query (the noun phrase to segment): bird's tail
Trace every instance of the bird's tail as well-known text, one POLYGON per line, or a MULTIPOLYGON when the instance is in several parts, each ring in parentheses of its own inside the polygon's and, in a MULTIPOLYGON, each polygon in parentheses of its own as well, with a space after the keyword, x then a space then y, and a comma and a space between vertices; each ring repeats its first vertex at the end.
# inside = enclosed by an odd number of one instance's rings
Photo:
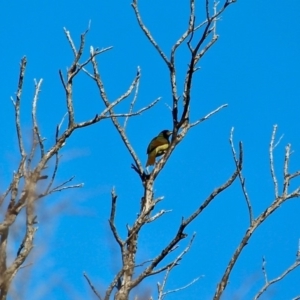
POLYGON ((148 156, 148 161, 147 159, 146 167, 149 166, 156 164, 155 163, 155 153, 153 154, 154 153, 150 153, 148 156))

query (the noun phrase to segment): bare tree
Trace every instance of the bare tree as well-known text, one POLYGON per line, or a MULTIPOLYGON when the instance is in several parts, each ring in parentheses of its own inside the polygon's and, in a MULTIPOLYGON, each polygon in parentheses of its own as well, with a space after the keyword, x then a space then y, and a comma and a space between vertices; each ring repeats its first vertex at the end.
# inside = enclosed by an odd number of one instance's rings
POLYGON ((21 61, 19 78, 17 90, 15 98, 11 98, 15 112, 15 122, 19 148, 20 160, 18 168, 14 173, 10 184, 6 191, 0 196, 0 204, 3 208, 6 204, 4 219, 0 224, 0 300, 6 299, 7 294, 13 279, 29 255, 33 247, 33 242, 36 230, 36 225, 38 217, 35 210, 36 202, 40 199, 48 196, 54 193, 68 189, 82 187, 82 184, 70 184, 74 177, 73 177, 55 186, 54 184, 60 161, 60 157, 59 153, 67 141, 76 130, 95 124, 105 119, 112 118, 116 119, 120 117, 127 118, 138 115, 153 106, 158 100, 143 108, 135 112, 130 108, 128 113, 112 114, 109 111, 112 109, 132 94, 137 85, 139 78, 139 72, 136 76, 125 94, 119 97, 106 105, 104 109, 89 119, 82 122, 77 122, 75 118, 75 114, 73 102, 73 80, 80 72, 84 72, 87 65, 99 55, 113 48, 109 47, 100 50, 98 49, 93 50, 88 60, 82 61, 82 57, 85 46, 85 38, 89 28, 81 35, 79 48, 77 49, 71 38, 69 31, 63 29, 73 51, 74 59, 65 76, 62 71, 58 72, 65 91, 66 105, 66 113, 62 118, 61 122, 56 126, 55 133, 55 139, 52 146, 48 150, 45 146, 45 139, 42 135, 37 119, 37 104, 40 93, 43 80, 35 81, 34 92, 32 103, 32 141, 29 149, 26 149, 20 120, 21 102, 27 60, 24 56, 21 61), (11 232, 10 228, 16 221, 22 210, 26 210, 26 217, 24 220, 24 234, 15 258, 12 263, 8 264, 7 260, 8 248, 8 239, 11 232), (61 129, 66 118, 67 124, 66 129, 62 131, 61 129), (47 169, 50 162, 54 163, 52 170, 47 169), (47 181, 46 187, 40 184, 41 181, 47 181))
MULTIPOLYGON (((271 175, 274 183, 274 200, 265 210, 256 217, 253 214, 251 201, 246 189, 245 179, 242 172, 243 166, 243 143, 239 143, 238 155, 234 146, 232 129, 229 140, 233 159, 233 165, 231 173, 222 184, 213 190, 189 216, 182 218, 181 223, 171 225, 177 228, 176 233, 157 255, 140 264, 136 260, 140 232, 143 227, 150 225, 169 211, 163 209, 157 212, 156 208, 162 198, 155 195, 154 184, 174 150, 185 137, 189 130, 207 120, 227 106, 225 103, 197 120, 190 120, 192 86, 201 59, 218 40, 217 23, 223 12, 236 0, 226 0, 221 3, 204 0, 206 18, 201 22, 196 21, 195 10, 195 0, 189 0, 190 12, 186 30, 178 39, 171 49, 170 54, 166 55, 145 24, 139 11, 138 0, 133 0, 132 6, 138 25, 150 43, 156 50, 168 69, 172 96, 172 107, 170 107, 170 115, 173 125, 171 143, 162 157, 154 166, 151 172, 144 168, 127 134, 126 129, 129 118, 139 114, 155 105, 160 99, 155 100, 147 106, 137 111, 133 111, 136 100, 140 78, 140 68, 127 91, 116 99, 109 99, 97 62, 97 56, 112 48, 98 49, 90 48, 89 57, 86 61, 81 61, 85 46, 85 37, 89 30, 82 34, 78 51, 70 34, 65 28, 65 33, 74 55, 74 59, 65 76, 60 70, 59 75, 66 94, 66 114, 56 128, 55 140, 52 147, 46 149, 36 116, 36 108, 42 80, 35 83, 35 90, 32 103, 32 143, 30 149, 25 149, 20 120, 20 109, 22 90, 26 65, 26 58, 22 58, 16 98, 12 100, 15 110, 15 121, 19 145, 20 161, 18 169, 14 174, 10 185, 0 199, 0 205, 7 204, 4 220, 0 225, 1 242, 0 247, 0 300, 6 298, 12 280, 27 258, 33 246, 36 218, 35 205, 38 200, 55 192, 71 188, 81 187, 81 184, 68 185, 72 178, 54 187, 54 181, 59 164, 59 152, 75 130, 92 125, 104 119, 110 119, 133 160, 132 168, 140 179, 140 183, 143 189, 138 215, 132 224, 127 227, 127 235, 123 238, 116 227, 117 194, 113 188, 111 195, 111 210, 109 218, 110 229, 119 248, 122 264, 104 293, 96 288, 86 273, 83 275, 97 298, 108 300, 113 297, 117 300, 129 299, 130 292, 148 277, 165 272, 162 283, 157 284, 158 300, 164 299, 171 293, 178 292, 196 282, 200 278, 196 278, 187 285, 171 290, 166 290, 166 285, 170 272, 176 267, 192 245, 195 235, 193 235, 187 247, 183 250, 170 263, 169 254, 179 249, 179 242, 187 237, 186 229, 212 202, 215 198, 232 185, 234 181, 239 180, 248 210, 249 224, 241 241, 232 256, 217 286, 213 299, 220 299, 228 283, 230 275, 240 255, 257 228, 286 201, 300 196, 300 186, 290 192, 289 188, 291 181, 300 175, 300 171, 289 173, 291 145, 287 145, 284 160, 282 193, 280 189, 275 171, 273 153, 278 143, 275 142, 277 126, 274 126, 269 149, 271 175), (104 108, 102 112, 83 122, 76 123, 73 104, 73 80, 80 72, 84 72, 97 86, 104 108), (16 220, 21 210, 26 210, 26 230, 15 259, 11 264, 7 266, 7 240, 10 233, 9 229, 16 220), (189 59, 183 83, 183 94, 179 95, 178 71, 176 66, 178 50, 182 47, 189 47, 189 59), (128 112, 119 114, 115 113, 115 106, 133 94, 128 112), (50 160, 54 160, 54 166, 50 176, 44 174, 50 160), (39 183, 43 180, 49 181, 45 190, 39 193, 39 183), (68 123, 67 128, 61 132, 62 125, 66 117, 68 123), (39 156, 38 162, 33 164, 33 158, 39 156), (91 72, 86 66, 90 66, 91 72)), ((269 282, 263 261, 263 272, 265 276, 265 285, 258 291, 255 299, 259 298, 270 286, 283 278, 290 272, 299 266, 299 249, 296 261, 277 278, 269 282)))
MULTIPOLYGON (((249 213, 250 224, 240 244, 228 264, 223 276, 217 286, 213 299, 220 299, 229 279, 230 274, 241 252, 255 230, 283 203, 289 199, 299 196, 300 188, 289 193, 288 188, 291 180, 299 175, 300 173, 289 174, 288 169, 290 154, 290 144, 286 147, 283 194, 279 194, 274 168, 273 155, 276 127, 274 127, 270 148, 270 168, 275 187, 275 198, 273 203, 255 219, 253 215, 250 199, 246 191, 245 180, 242 174, 243 160, 243 150, 242 143, 239 143, 239 152, 237 156, 233 142, 233 130, 230 137, 230 143, 235 164, 235 167, 230 177, 220 186, 216 188, 190 216, 182 219, 176 234, 162 250, 156 256, 144 263, 144 270, 137 272, 136 258, 139 233, 142 228, 165 214, 166 209, 155 213, 154 210, 157 204, 163 198, 156 198, 154 192, 154 183, 173 151, 184 138, 190 129, 208 119, 228 105, 224 104, 197 121, 190 121, 190 108, 192 85, 194 76, 198 69, 198 63, 208 50, 215 44, 218 39, 216 28, 218 19, 226 9, 235 1, 227 0, 222 4, 215 1, 212 6, 209 0, 205 0, 206 19, 201 23, 196 23, 195 8, 195 0, 190 0, 190 12, 187 29, 179 38, 172 48, 169 56, 167 56, 156 41, 143 21, 138 8, 138 0, 133 0, 132 6, 139 25, 144 34, 163 60, 169 72, 169 81, 171 85, 173 104, 171 110, 171 116, 173 121, 172 140, 168 149, 162 158, 154 167, 150 174, 145 171, 126 134, 125 127, 121 125, 115 117, 111 119, 120 136, 134 161, 132 167, 140 177, 144 192, 141 198, 141 207, 137 218, 131 226, 127 226, 127 238, 122 238, 119 234, 115 224, 115 218, 117 195, 112 190, 112 206, 109 222, 114 238, 119 246, 122 259, 122 266, 105 292, 103 299, 108 300, 113 295, 115 300, 123 300, 128 299, 130 291, 138 285, 146 278, 162 272, 166 272, 166 276, 162 285, 158 284, 158 298, 162 299, 169 293, 164 291, 165 283, 169 273, 181 258, 181 253, 173 262, 163 264, 164 259, 177 248, 179 241, 187 237, 185 230, 204 210, 216 197, 226 189, 238 178, 242 187, 249 213), (176 53, 179 48, 185 46, 185 41, 190 53, 190 58, 183 85, 183 95, 178 95, 178 88, 176 62, 176 53), (201 33, 198 37, 199 30, 201 33)), ((107 107, 109 102, 97 64, 96 59, 92 58, 94 74, 89 74, 95 81, 99 89, 100 95, 107 107)), ((114 115, 114 109, 109 109, 110 114, 114 115)), ((298 263, 292 266, 294 270, 298 263)))
MULTIPOLYGON (((111 119, 132 157, 134 161, 132 167, 140 177, 144 192, 141 198, 141 207, 137 218, 133 224, 127 228, 127 236, 124 240, 119 235, 114 222, 117 196, 112 191, 112 207, 109 222, 115 239, 119 246, 122 259, 122 267, 113 280, 105 293, 104 300, 110 299, 114 289, 118 289, 113 297, 117 300, 123 300, 128 299, 130 291, 148 277, 165 271, 169 272, 177 263, 180 257, 169 263, 162 265, 163 261, 177 246, 180 241, 187 237, 185 229, 209 204, 213 199, 231 185, 238 176, 242 168, 242 148, 240 144, 240 156, 231 176, 220 186, 213 191, 202 204, 189 216, 181 220, 176 234, 157 256, 150 260, 143 270, 136 274, 136 258, 138 239, 140 230, 149 223, 153 222, 165 214, 165 210, 152 214, 158 202, 163 199, 154 197, 154 183, 175 148, 184 138, 190 129, 208 119, 228 105, 222 105, 199 120, 190 122, 190 108, 192 85, 194 76, 198 69, 197 65, 206 52, 215 44, 218 38, 216 31, 217 20, 227 7, 235 1, 226 0, 219 10, 216 1, 211 8, 209 1, 205 1, 206 18, 202 23, 196 24, 195 7, 195 0, 190 0, 190 12, 187 29, 179 38, 173 46, 169 57, 165 54, 143 22, 138 7, 138 1, 134 0, 132 6, 140 28, 161 57, 169 71, 169 78, 171 85, 173 103, 171 113, 173 124, 172 139, 169 147, 163 157, 154 167, 151 173, 147 174, 126 135, 125 130, 115 117, 111 119), (176 59, 177 50, 186 42, 190 53, 190 58, 183 85, 183 95, 178 94, 176 59), (198 38, 197 34, 201 29, 202 31, 198 38)), ((94 73, 90 75, 96 82, 102 98, 107 107, 109 102, 95 59, 93 57, 92 61, 94 73)), ((161 299, 165 295, 161 286, 159 286, 159 294, 161 299)), ((113 108, 109 110, 110 114, 114 114, 113 108)))

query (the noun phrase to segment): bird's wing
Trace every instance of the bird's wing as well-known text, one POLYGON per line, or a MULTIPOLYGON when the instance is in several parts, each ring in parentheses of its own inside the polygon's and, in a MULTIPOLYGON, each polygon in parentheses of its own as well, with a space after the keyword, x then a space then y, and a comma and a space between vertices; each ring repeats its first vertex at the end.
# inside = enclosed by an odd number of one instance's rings
MULTIPOLYGON (((162 145, 161 145, 155 148, 156 156, 160 156, 164 154, 168 148, 169 146, 169 144, 164 144, 162 145)), ((154 153, 154 150, 153 151, 154 153)))
POLYGON ((154 150, 156 148, 160 146, 166 145, 166 149, 167 148, 169 144, 168 140, 163 137, 155 137, 150 143, 147 149, 147 154, 148 154, 154 150))

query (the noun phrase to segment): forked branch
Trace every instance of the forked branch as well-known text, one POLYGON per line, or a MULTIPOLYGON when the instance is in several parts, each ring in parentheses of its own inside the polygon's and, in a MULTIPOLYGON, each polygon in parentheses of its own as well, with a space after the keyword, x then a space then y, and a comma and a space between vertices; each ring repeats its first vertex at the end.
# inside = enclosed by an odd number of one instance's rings
MULTIPOLYGON (((287 188, 290 186, 291 180, 295 178, 300 175, 299 171, 293 174, 298 174, 294 176, 287 175, 289 174, 288 169, 290 158, 290 145, 286 146, 285 161, 284 170, 283 174, 286 174, 285 179, 283 185, 283 193, 279 196, 278 187, 278 183, 275 175, 274 168, 274 164, 273 151, 278 143, 274 144, 276 134, 276 130, 277 126, 274 126, 271 138, 270 146, 269 150, 270 156, 270 164, 272 177, 274 182, 275 192, 275 198, 271 205, 266 208, 256 219, 252 220, 241 241, 234 253, 228 264, 224 273, 218 285, 214 296, 214 300, 219 300, 221 297, 227 285, 231 272, 243 249, 248 243, 252 235, 259 226, 274 212, 285 202, 290 199, 300 197, 300 186, 290 193, 287 188)), ((243 181, 241 179, 241 184, 243 181)))
POLYGON ((291 272, 297 268, 300 264, 300 249, 298 246, 298 249, 295 262, 289 267, 279 276, 269 281, 267 278, 267 273, 265 267, 265 259, 263 262, 263 271, 265 279, 265 284, 259 291, 255 296, 254 299, 255 300, 259 299, 263 294, 265 292, 266 292, 269 287, 274 284, 282 280, 291 272))

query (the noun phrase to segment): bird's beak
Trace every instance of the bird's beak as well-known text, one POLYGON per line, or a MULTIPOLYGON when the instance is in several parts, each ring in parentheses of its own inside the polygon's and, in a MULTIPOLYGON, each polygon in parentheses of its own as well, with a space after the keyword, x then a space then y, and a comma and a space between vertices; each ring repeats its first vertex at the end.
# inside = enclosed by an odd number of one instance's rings
POLYGON ((172 135, 172 131, 168 131, 168 136, 172 135))

